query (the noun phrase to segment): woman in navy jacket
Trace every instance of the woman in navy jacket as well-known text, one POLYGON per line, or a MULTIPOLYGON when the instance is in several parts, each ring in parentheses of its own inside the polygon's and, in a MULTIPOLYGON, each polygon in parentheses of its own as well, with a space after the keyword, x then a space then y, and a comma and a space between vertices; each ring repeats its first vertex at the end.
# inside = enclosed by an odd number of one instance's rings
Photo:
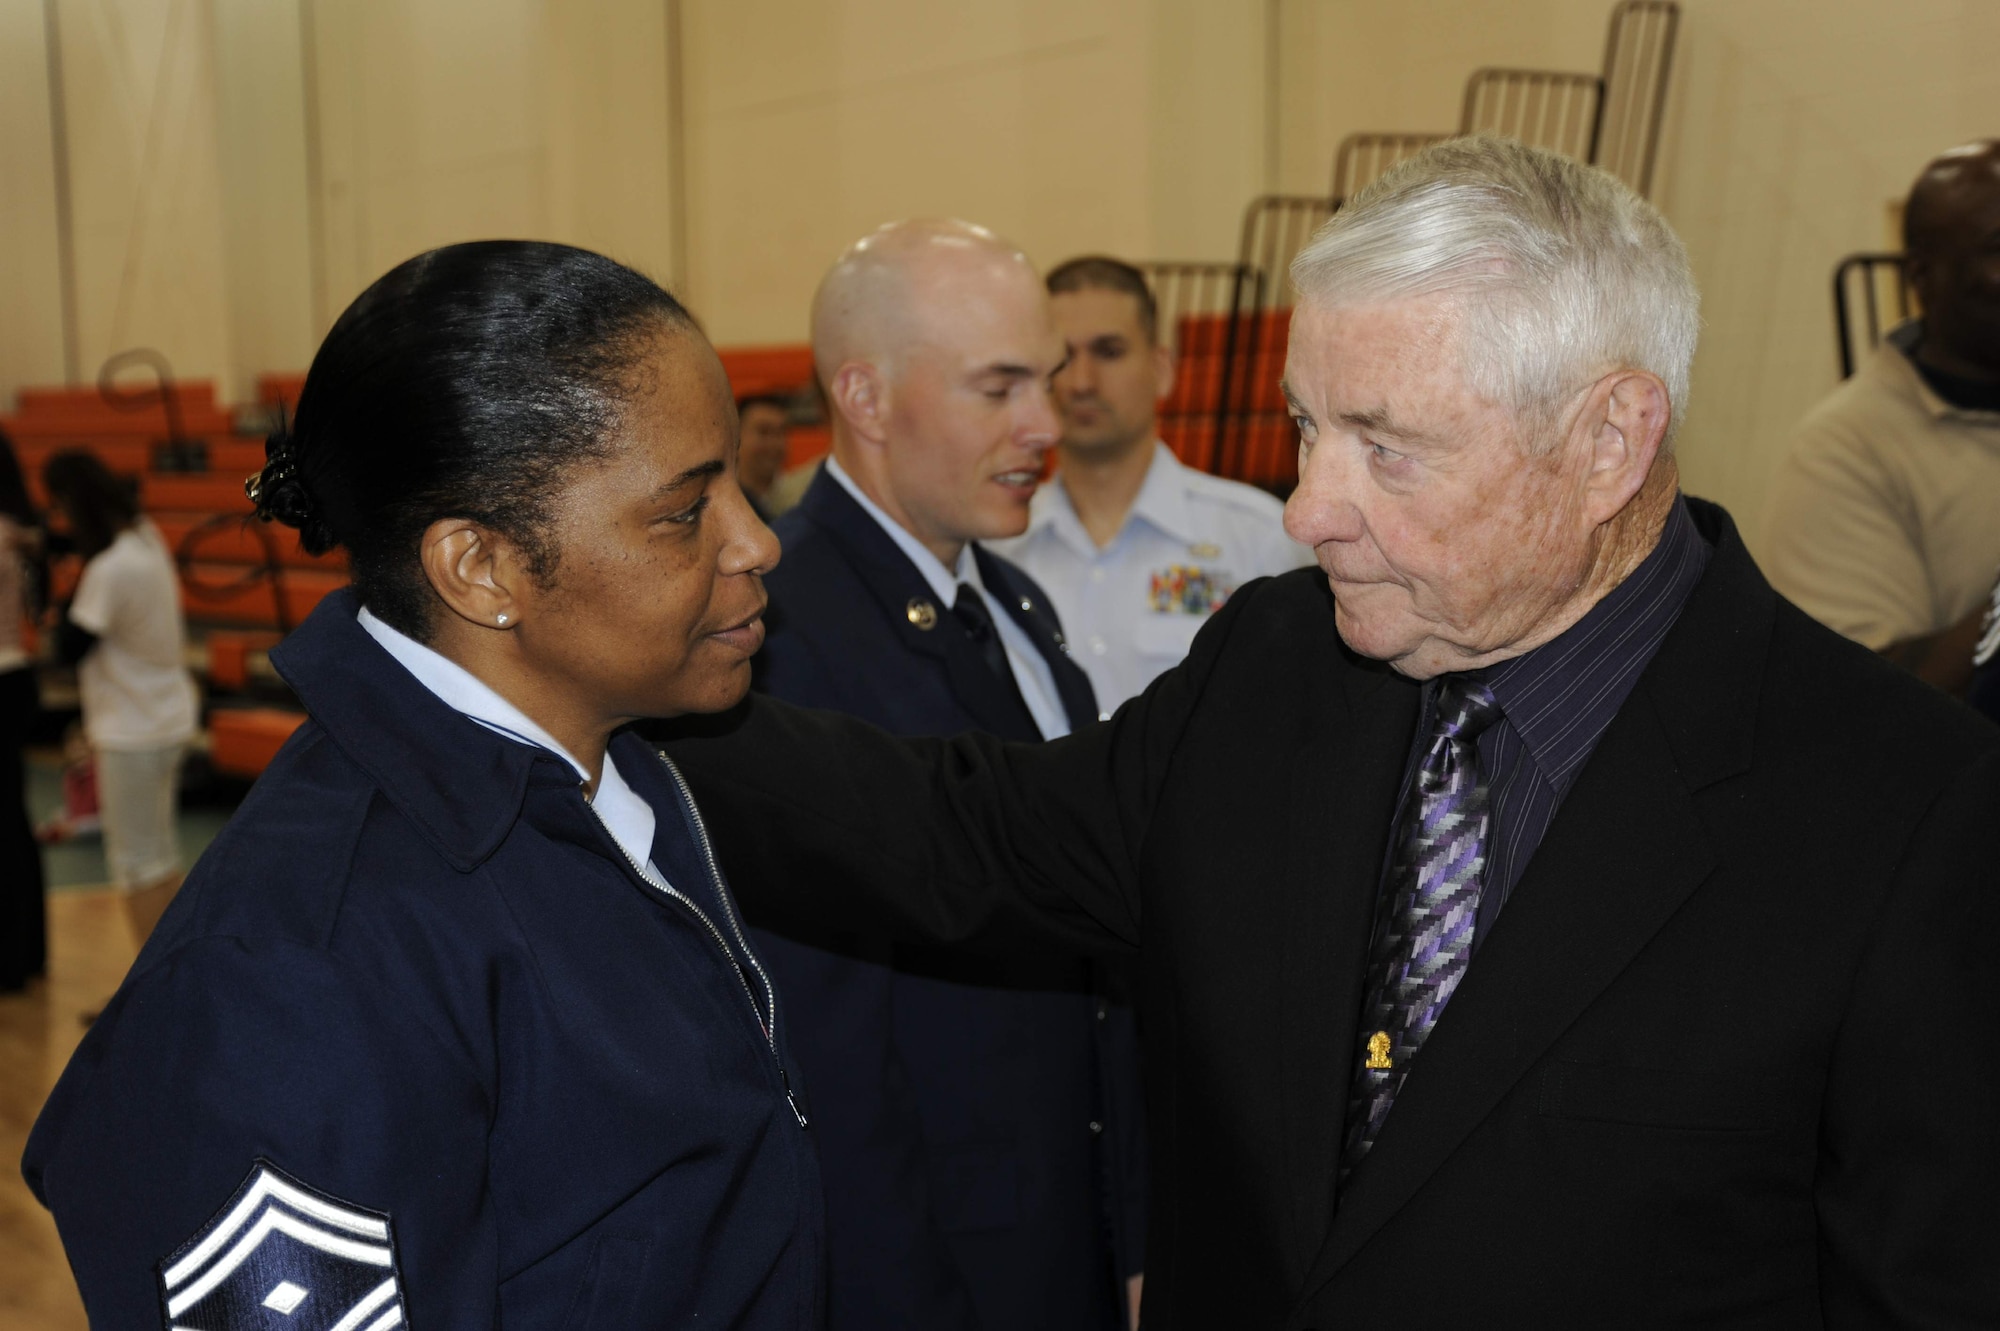
POLYGON ((308 550, 345 546, 354 575, 272 657, 311 714, 210 849, 64 1075, 31 1136, 24 1169, 57 1221, 94 1326, 107 1328, 486 1328, 810 1327, 820 1320, 821 1200, 802 1100, 789 1086, 783 1014, 745 935, 685 786, 661 754, 624 728, 632 719, 723 709, 746 690, 776 544, 736 487, 734 406, 716 355, 682 308, 652 282, 600 256, 551 244, 494 242, 447 247, 406 262, 373 285, 338 320, 312 365, 291 437, 275 436, 252 492, 260 513, 299 527, 308 550))

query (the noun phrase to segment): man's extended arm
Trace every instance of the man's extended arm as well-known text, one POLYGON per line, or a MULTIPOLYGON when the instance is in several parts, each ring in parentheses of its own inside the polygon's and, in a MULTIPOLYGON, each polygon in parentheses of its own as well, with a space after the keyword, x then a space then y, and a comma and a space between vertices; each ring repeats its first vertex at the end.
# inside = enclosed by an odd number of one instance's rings
POLYGON ((969 947, 994 956, 1059 945, 1082 951, 1118 951, 1138 946, 1141 908, 1137 865, 1176 747, 1231 630, 1256 595, 1255 585, 1238 594, 1201 632, 1187 661, 1164 675, 1108 722, 1047 744, 1010 744, 976 734, 945 740, 898 739, 863 722, 755 697, 726 718, 708 718, 656 732, 692 787, 731 885, 762 923, 781 933, 815 934, 861 929, 928 944, 969 947))

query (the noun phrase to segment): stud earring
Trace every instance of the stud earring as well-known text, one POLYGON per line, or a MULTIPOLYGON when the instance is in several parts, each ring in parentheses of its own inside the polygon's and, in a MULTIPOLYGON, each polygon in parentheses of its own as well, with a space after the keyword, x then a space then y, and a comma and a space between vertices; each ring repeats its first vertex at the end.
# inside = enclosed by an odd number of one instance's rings
POLYGON ((497 622, 501 625, 505 625, 508 620, 508 616, 503 613, 497 616, 497 622))

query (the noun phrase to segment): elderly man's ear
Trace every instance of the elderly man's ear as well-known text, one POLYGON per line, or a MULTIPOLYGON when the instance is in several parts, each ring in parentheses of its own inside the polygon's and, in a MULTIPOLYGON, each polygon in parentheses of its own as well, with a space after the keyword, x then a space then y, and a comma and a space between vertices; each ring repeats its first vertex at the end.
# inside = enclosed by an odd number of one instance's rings
POLYGON ((889 403, 889 388, 880 370, 867 361, 851 361, 842 365, 835 374, 829 390, 829 397, 833 408, 847 423, 853 432, 862 438, 879 442, 884 436, 889 403))
POLYGON ((1585 499, 1592 521, 1607 522, 1619 514, 1645 486, 1658 457, 1670 417, 1670 404, 1664 383, 1654 375, 1641 371, 1622 371, 1600 381, 1577 428, 1589 435, 1590 456, 1585 499))

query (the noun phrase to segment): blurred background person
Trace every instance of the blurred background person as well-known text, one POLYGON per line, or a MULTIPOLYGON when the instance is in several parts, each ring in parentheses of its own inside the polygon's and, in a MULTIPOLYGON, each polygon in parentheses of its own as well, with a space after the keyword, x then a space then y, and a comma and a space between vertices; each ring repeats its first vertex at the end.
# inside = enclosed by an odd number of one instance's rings
MULTIPOLYGON (((1140 1267, 1144 1208, 1136 1037, 1128 1009, 1108 1002, 1116 977, 1072 955, 999 963, 952 957, 869 934, 787 939, 759 932, 759 942, 794 1021, 792 1038, 807 1076, 827 1195, 830 1326, 837 1331, 1111 1331, 1140 1267)), ((939 736, 977 729, 1020 741, 1059 737, 1097 717, 1088 681, 1063 652, 1061 630, 1040 587, 981 542, 1020 531, 1058 425, 1047 381, 1064 356, 1040 283, 1023 255, 984 229, 957 222, 909 222, 880 229, 853 246, 822 280, 812 310, 814 363, 831 401, 833 453, 798 505, 775 523, 786 560, 770 577, 770 637, 759 663, 758 689, 788 701, 846 712, 901 734, 939 736)))
POLYGON ((1954 147, 1928 164, 1910 192, 1904 214, 1907 277, 1922 316, 1893 330, 1856 373, 1806 417, 1774 480, 1765 529, 1764 564, 1775 587, 1824 624, 1864 644, 1948 692, 1964 694, 2000 550, 2000 246, 2000 138, 1954 147))
POLYGON ((768 490, 764 502, 764 507, 772 517, 780 516, 797 505, 821 470, 825 462, 825 455, 811 459, 781 473, 768 490))
POLYGON ((38 711, 37 674, 24 637, 33 613, 33 562, 40 551, 39 519, 27 491, 25 479, 11 441, 0 432, 0 992, 17 991, 45 971, 47 948, 43 864, 27 807, 27 773, 25 747, 38 711))
POLYGON ((1285 535, 1280 500, 1254 487, 1186 467, 1158 437, 1157 402, 1173 390, 1174 353, 1159 340, 1155 299, 1140 270, 1115 258, 1091 256, 1071 260, 1050 271, 1045 281, 1068 358, 1053 383, 1062 423, 1057 474, 1035 495, 1026 534, 995 545, 1044 585, 1069 633, 1074 657, 1090 677, 1100 707, 1108 713, 1186 655, 1194 635, 1239 583, 1311 564, 1312 552, 1285 535))
POLYGON ((174 561, 156 525, 139 512, 134 489, 89 452, 66 450, 48 459, 43 478, 52 508, 61 516, 76 551, 85 561, 74 596, 63 610, 56 631, 57 656, 76 667, 83 725, 94 756, 106 864, 124 900, 135 939, 143 945, 182 881, 175 813, 179 768, 198 726, 198 695, 184 664, 186 639, 174 561))
POLYGON ((783 469, 787 452, 790 405, 782 396, 760 394, 742 397, 737 402, 740 438, 738 469, 740 485, 759 515, 767 520, 774 514, 767 506, 767 497, 783 469))

